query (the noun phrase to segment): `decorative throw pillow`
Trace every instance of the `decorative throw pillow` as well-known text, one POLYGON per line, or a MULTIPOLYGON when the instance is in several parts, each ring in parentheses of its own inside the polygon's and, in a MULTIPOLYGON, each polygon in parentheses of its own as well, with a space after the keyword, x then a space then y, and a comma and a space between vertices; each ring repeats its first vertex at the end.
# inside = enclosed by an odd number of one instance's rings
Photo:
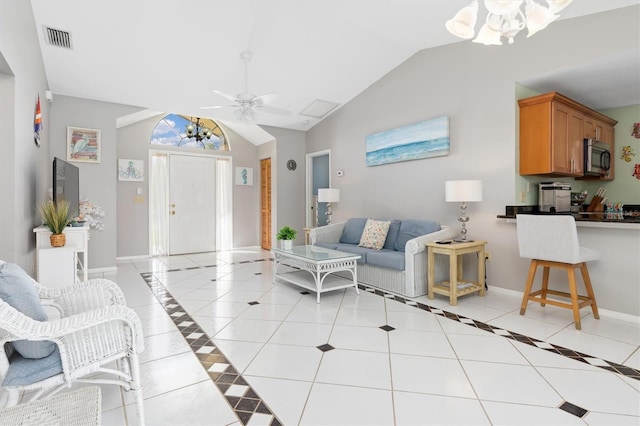
POLYGON ((362 236, 358 245, 361 247, 370 248, 380 250, 384 245, 391 222, 389 221, 380 221, 371 219, 367 219, 365 227, 363 231, 362 236))
MULTIPOLYGON (((32 280, 19 265, 8 263, 2 263, 0 266, 0 298, 5 302, 21 313, 37 321, 47 321, 48 317, 37 294, 32 280)), ((32 341, 22 340, 12 342, 13 348, 25 358, 42 358, 51 354, 54 350, 56 346, 52 341, 32 341)))

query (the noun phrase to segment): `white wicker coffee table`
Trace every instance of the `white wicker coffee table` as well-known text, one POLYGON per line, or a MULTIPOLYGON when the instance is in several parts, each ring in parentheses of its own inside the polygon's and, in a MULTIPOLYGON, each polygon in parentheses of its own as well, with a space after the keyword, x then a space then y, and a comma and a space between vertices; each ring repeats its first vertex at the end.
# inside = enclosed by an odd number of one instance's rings
POLYGON ((97 386, 89 386, 72 391, 58 394, 48 399, 33 401, 0 410, 0 421, 1 425, 40 426, 44 425, 51 426, 99 426, 101 422, 101 389, 97 386))
POLYGON ((358 295, 357 278, 357 261, 361 256, 357 254, 343 252, 310 245, 294 246, 291 250, 273 249, 274 257, 273 283, 275 283, 278 278, 317 293, 317 303, 320 303, 320 294, 324 292, 353 287, 358 295), (334 272, 347 271, 351 273, 352 279, 348 279, 334 274, 334 272), (278 270, 279 265, 285 265, 290 267, 279 274, 278 270))

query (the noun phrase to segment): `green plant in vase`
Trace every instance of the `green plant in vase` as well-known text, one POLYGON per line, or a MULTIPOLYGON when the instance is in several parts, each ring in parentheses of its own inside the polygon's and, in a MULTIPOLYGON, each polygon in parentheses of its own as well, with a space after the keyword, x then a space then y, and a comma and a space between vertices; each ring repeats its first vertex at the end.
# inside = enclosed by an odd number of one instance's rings
POLYGON ((73 217, 68 201, 64 200, 55 203, 51 200, 45 202, 40 205, 40 212, 45 226, 50 230, 52 234, 50 237, 52 247, 60 247, 65 245, 66 241, 66 237, 63 231, 71 222, 73 217))
POLYGON ((284 227, 280 229, 276 236, 277 240, 281 240, 281 248, 286 250, 291 249, 293 245, 293 241, 296 237, 298 231, 288 226, 284 226, 284 227))

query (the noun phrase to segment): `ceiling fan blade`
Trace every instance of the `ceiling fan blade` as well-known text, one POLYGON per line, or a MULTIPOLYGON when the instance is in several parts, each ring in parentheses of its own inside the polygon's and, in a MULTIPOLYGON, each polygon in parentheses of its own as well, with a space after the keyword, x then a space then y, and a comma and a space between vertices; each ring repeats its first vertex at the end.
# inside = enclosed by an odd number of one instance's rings
POLYGON ((217 94, 232 101, 237 101, 238 99, 237 97, 226 93, 218 90, 213 89, 212 92, 217 94))
POLYGON ((215 106, 208 106, 200 107, 200 109, 211 109, 228 108, 232 108, 237 106, 235 105, 217 105, 215 106))
POLYGON ((277 99, 277 94, 275 93, 267 93, 267 94, 256 96, 254 96, 252 100, 258 104, 261 105, 271 103, 277 99))
POLYGON ((291 114, 293 112, 286 110, 270 106, 262 105, 256 105, 256 107, 255 107, 258 111, 270 114, 280 115, 287 116, 291 114))

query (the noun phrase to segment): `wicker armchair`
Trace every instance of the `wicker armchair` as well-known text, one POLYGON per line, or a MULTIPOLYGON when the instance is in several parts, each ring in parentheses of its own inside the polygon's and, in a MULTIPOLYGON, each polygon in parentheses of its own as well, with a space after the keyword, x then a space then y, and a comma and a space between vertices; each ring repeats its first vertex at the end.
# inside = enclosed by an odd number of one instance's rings
POLYGON ((20 312, 0 299, 0 344, 4 350, 0 351, 0 373, 3 378, 2 388, 7 392, 5 406, 17 405, 21 391, 36 391, 28 401, 50 397, 66 387, 70 387, 74 382, 115 384, 132 391, 136 401, 139 424, 144 424, 143 402, 138 359, 138 355, 144 348, 141 322, 135 312, 127 307, 121 290, 116 284, 108 280, 98 279, 61 288, 48 288, 32 281, 43 306, 54 308, 58 315, 51 315, 49 321, 36 321, 20 312), (9 357, 6 343, 22 340, 55 342, 57 349, 44 359, 54 358, 47 364, 57 363, 59 369, 54 375, 29 383, 30 379, 21 379, 7 384, 7 379, 21 369, 33 368, 40 371, 46 368, 32 363, 43 360, 24 358, 15 353, 9 357), (115 377, 86 377, 98 373, 107 373, 115 377), (115 368, 106 368, 105 364, 115 362, 115 368))

